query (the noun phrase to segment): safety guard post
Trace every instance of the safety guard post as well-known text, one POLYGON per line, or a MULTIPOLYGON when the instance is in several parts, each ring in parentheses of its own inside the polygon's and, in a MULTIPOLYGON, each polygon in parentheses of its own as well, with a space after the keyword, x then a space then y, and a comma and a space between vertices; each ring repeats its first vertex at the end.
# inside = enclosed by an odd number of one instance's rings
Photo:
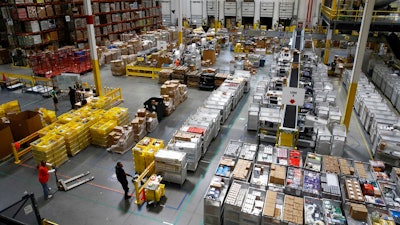
POLYGON ((20 164, 21 162, 21 160, 19 158, 19 153, 18 155, 19 147, 17 150, 16 145, 18 143, 19 146, 19 144, 20 143, 16 142, 15 143, 11 143, 11 145, 13 153, 15 159, 14 163, 16 164, 20 164))

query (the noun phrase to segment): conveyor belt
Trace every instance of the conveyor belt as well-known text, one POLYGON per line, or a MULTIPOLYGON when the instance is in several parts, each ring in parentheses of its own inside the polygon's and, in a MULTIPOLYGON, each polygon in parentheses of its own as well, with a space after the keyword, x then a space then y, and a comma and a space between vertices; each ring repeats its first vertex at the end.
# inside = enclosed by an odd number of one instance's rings
POLYGON ((296 87, 298 87, 299 79, 298 72, 298 68, 292 68, 290 77, 289 86, 290 87, 298 88, 296 87))
POLYGON ((297 50, 299 48, 301 41, 301 36, 296 36, 295 47, 297 50))
MULTIPOLYGON (((296 129, 297 127, 297 106, 290 105, 286 105, 284 115, 282 127, 296 129)), ((299 70, 298 66, 300 63, 300 56, 299 52, 294 52, 293 55, 293 60, 289 83, 289 87, 298 88, 299 80, 299 70)), ((301 45, 302 39, 302 30, 300 29, 296 29, 295 38, 294 43, 295 41, 295 48, 299 50, 301 45)))
POLYGON ((296 129, 297 111, 297 106, 287 105, 286 104, 286 109, 284 114, 283 127, 289 128, 296 129))
POLYGON ((295 63, 299 63, 300 61, 300 57, 299 53, 295 52, 293 55, 293 62, 295 63))

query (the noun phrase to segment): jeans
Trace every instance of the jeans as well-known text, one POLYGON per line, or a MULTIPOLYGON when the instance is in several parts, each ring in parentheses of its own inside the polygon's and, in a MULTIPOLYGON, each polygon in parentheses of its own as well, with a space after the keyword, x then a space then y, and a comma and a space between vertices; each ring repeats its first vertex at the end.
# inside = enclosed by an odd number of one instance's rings
POLYGON ((41 183, 42 185, 43 190, 44 194, 44 199, 46 199, 47 201, 49 194, 49 188, 47 184, 48 183, 41 183))

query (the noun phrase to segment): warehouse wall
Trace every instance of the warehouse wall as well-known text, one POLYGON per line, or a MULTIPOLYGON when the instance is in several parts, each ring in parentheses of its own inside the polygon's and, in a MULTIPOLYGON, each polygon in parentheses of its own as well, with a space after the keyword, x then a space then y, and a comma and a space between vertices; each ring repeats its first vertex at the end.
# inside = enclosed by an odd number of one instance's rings
MULTIPOLYGON (((255 4, 254 19, 254 23, 258 23, 260 20, 260 3, 273 2, 274 4, 273 23, 279 21, 279 9, 280 3, 294 3, 293 12, 293 18, 297 18, 297 22, 298 21, 305 23, 307 19, 307 14, 308 10, 311 10, 311 15, 309 15, 310 24, 314 25, 318 22, 319 14, 320 10, 321 0, 254 0, 255 4), (312 8, 307 6, 312 3, 312 8)), ((175 13, 171 14, 171 20, 173 24, 176 24, 178 16, 178 1, 182 1, 182 12, 183 18, 191 18, 192 20, 202 14, 202 18, 204 21, 207 17, 207 1, 218 1, 218 19, 223 22, 224 18, 224 6, 225 0, 171 0, 171 10, 175 10, 175 13)), ((243 0, 237 0, 237 12, 236 17, 237 21, 241 20, 242 14, 242 4, 243 0)))

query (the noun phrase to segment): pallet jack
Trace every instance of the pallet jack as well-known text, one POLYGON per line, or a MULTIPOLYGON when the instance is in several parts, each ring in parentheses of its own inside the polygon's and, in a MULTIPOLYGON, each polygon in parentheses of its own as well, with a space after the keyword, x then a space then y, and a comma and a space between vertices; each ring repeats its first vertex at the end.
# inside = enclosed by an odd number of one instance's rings
POLYGON ((66 180, 59 179, 57 175, 57 170, 56 168, 54 172, 57 184, 58 190, 63 191, 68 191, 74 188, 90 181, 94 179, 94 177, 89 177, 82 179, 80 179, 87 176, 90 174, 90 170, 85 173, 83 173, 73 177, 66 180), (77 182, 73 183, 72 182, 76 181, 77 182), (71 182, 73 184, 70 184, 71 182))

